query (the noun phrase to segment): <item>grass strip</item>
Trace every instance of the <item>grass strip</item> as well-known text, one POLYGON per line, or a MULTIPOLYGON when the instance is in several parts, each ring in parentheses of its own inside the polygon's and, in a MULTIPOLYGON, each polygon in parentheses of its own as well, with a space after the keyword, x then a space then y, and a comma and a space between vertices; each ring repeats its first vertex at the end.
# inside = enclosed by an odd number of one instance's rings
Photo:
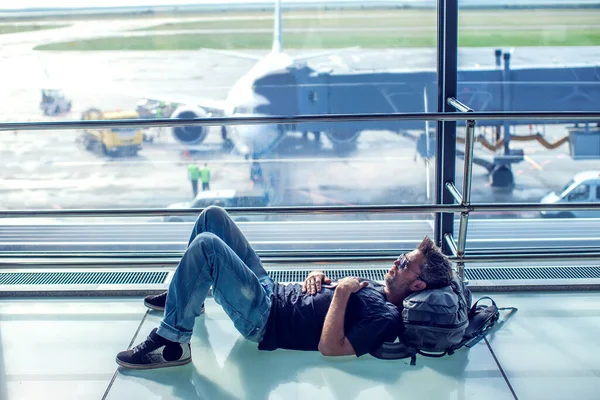
MULTIPOLYGON (((215 34, 193 34, 155 35, 135 37, 114 37, 55 43, 40 45, 34 49, 38 50, 70 51, 145 50, 194 50, 205 47, 219 49, 269 49, 272 44, 272 36, 268 33, 219 33, 215 34)), ((326 49, 359 46, 363 48, 435 47, 436 43, 436 35, 434 31, 388 32, 361 32, 357 33, 343 32, 309 33, 290 33, 283 36, 284 47, 290 49, 326 49)), ((583 29, 527 30, 503 30, 459 31, 459 47, 492 47, 547 46, 587 46, 600 45, 600 29, 583 29)))
POLYGON ((26 32, 33 31, 62 28, 69 25, 41 25, 35 24, 31 25, 5 24, 0 24, 0 34, 9 34, 26 32))

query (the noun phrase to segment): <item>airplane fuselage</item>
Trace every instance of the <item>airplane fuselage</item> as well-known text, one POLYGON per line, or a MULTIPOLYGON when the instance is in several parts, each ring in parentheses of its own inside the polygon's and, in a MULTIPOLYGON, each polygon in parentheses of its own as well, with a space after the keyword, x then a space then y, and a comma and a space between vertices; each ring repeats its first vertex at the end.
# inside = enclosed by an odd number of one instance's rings
MULTIPOLYGON (((317 71, 305 65, 292 63, 284 54, 273 54, 271 58, 267 57, 235 84, 228 96, 228 102, 234 105, 231 115, 256 115, 276 116, 342 114, 431 112, 437 110, 437 71, 377 71, 342 73, 317 71)), ((464 69, 459 71, 458 99, 476 111, 596 111, 600 108, 600 66, 562 67, 551 66, 513 69, 494 68, 482 69, 464 69)), ((273 149, 284 134, 291 131, 322 132, 330 139, 334 146, 351 147, 363 130, 378 130, 398 132, 409 130, 424 130, 425 121, 359 121, 355 122, 313 123, 280 126, 272 125, 237 126, 233 133, 237 141, 249 154, 258 155, 273 149)), ((533 121, 518 121, 522 124, 569 123, 570 121, 533 121)), ((504 121, 479 121, 478 126, 498 126, 504 121)))

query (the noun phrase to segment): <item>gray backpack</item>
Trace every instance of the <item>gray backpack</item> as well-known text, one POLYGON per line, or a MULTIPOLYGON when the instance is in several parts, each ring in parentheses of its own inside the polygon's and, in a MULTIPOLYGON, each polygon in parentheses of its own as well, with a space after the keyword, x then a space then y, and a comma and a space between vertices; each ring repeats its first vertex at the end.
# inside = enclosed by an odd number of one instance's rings
POLYGON ((400 342, 422 351, 435 352, 442 352, 461 342, 466 329, 469 323, 468 314, 471 301, 471 293, 458 279, 454 278, 449 286, 417 292, 408 296, 403 303, 402 318, 405 329, 400 336, 400 342))
POLYGON ((397 342, 383 344, 369 354, 382 359, 390 359, 411 358, 411 365, 415 365, 417 354, 433 357, 441 357, 447 354, 452 354, 462 346, 470 347, 481 340, 499 319, 499 309, 490 297, 484 297, 492 301, 490 306, 479 305, 479 300, 471 307, 472 296, 470 292, 458 277, 455 277, 449 286, 437 289, 431 289, 411 294, 403 302, 402 318, 405 329, 399 335, 397 342))

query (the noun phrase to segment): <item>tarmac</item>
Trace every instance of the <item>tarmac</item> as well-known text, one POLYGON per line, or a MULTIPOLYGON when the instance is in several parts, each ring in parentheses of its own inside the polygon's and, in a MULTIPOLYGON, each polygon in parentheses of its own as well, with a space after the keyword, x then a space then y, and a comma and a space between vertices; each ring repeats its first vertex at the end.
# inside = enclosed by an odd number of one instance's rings
MULTIPOLYGON (((39 52, 31 50, 38 44, 76 38, 81 39, 139 28, 149 22, 116 20, 108 23, 86 22, 50 31, 13 34, 0 36, 0 82, 5 94, 0 100, 3 121, 26 121, 80 119, 80 113, 91 107, 107 110, 131 110, 140 97, 156 97, 162 94, 222 100, 236 80, 251 68, 253 61, 207 51, 177 51, 39 52), (44 118, 39 109, 40 89, 49 85, 62 87, 73 100, 73 109, 69 114, 44 118)), ((215 127, 191 158, 185 156, 184 148, 172 138, 168 129, 164 129, 152 144, 146 143, 138 157, 111 159, 86 151, 76 144, 77 131, 3 132, 0 136, 0 156, 3 166, 0 172, 0 209, 116 207, 163 207, 174 202, 189 200, 192 196, 186 170, 189 161, 208 162, 213 172, 211 186, 215 189, 248 189, 252 187, 249 177, 250 163, 236 154, 222 151, 220 134, 215 127)), ((277 205, 427 203, 434 201, 434 166, 415 156, 415 143, 407 137, 390 132, 366 131, 360 137, 357 152, 349 157, 336 157, 326 138, 319 149, 303 143, 300 137, 290 137, 285 145, 286 156, 263 163, 263 167, 276 175, 277 205)), ((546 192, 560 188, 578 171, 598 168, 597 160, 575 161, 569 156, 567 144, 550 152, 534 142, 513 144, 526 150, 527 159, 514 167, 517 184, 512 193, 491 189, 486 169, 476 166, 473 171, 472 202, 538 201, 546 192)), ((418 49, 353 49, 308 61, 312 67, 342 71, 434 69, 436 64, 435 48, 418 49)), ((600 47, 536 48, 514 48, 512 66, 542 64, 562 65, 591 64, 600 59, 600 47)), ((492 48, 460 48, 458 60, 461 67, 489 67, 495 63, 492 48)), ((542 131, 548 140, 554 141, 568 133, 563 125, 542 127, 519 127, 519 132, 542 131)), ((457 159, 457 184, 462 182, 462 159, 457 159)), ((476 155, 491 158, 492 154, 476 145, 476 155)), ((266 50, 247 52, 253 54, 266 54, 266 50)), ((289 51, 290 55, 312 52, 289 51)))

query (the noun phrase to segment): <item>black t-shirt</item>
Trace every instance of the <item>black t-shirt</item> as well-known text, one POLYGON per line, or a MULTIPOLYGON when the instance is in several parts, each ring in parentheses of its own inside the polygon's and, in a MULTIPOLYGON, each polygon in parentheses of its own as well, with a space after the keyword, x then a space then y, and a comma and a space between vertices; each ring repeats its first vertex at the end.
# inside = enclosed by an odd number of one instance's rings
MULTIPOLYGON (((260 350, 274 350, 278 348, 296 350, 317 350, 326 315, 332 300, 335 288, 323 287, 321 291, 315 295, 302 293, 300 284, 294 284, 284 285, 275 283, 273 294, 273 303, 263 339, 259 345, 260 350)), ((384 341, 393 342, 400 331, 401 325, 400 310, 391 303, 387 302, 382 285, 370 280, 369 285, 350 296, 347 305, 344 326, 345 335, 354 349, 357 357, 370 352, 380 346, 384 341)))

